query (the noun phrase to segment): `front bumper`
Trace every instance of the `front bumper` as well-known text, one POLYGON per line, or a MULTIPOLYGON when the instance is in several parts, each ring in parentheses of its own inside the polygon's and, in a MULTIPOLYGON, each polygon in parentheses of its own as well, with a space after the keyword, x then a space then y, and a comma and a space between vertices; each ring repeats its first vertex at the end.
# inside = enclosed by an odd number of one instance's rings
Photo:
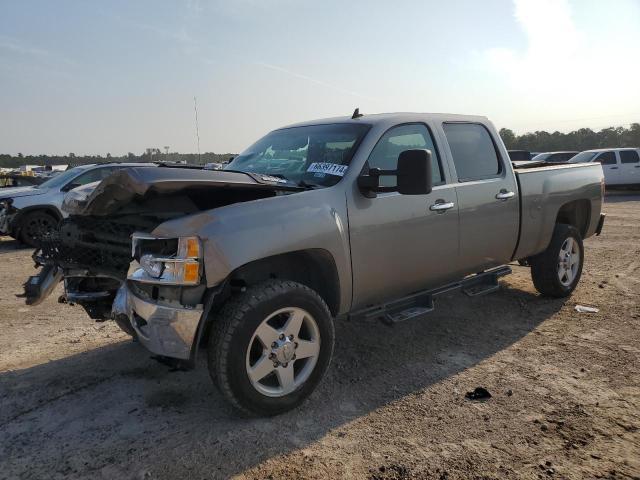
POLYGON ((198 328, 203 312, 202 306, 191 308, 160 304, 150 299, 144 299, 134 293, 129 281, 125 281, 119 290, 114 301, 112 310, 114 315, 126 315, 137 334, 139 341, 150 351, 158 355, 185 360, 190 359, 192 350, 196 339, 198 328))

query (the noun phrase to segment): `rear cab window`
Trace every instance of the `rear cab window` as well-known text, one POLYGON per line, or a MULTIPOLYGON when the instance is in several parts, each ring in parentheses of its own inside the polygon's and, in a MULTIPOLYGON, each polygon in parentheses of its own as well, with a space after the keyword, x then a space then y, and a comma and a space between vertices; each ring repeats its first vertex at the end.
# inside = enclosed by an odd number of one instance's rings
POLYGON ((453 161, 459 182, 464 182, 494 178, 501 175, 503 168, 493 139, 485 126, 477 123, 444 123, 443 128, 452 156, 453 161))

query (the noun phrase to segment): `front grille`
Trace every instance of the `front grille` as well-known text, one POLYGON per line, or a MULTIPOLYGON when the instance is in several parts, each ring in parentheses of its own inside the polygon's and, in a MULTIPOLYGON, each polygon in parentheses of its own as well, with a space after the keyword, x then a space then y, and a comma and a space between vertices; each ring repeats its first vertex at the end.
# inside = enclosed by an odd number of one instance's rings
POLYGON ((42 241, 41 246, 40 259, 45 263, 55 262, 64 268, 82 268, 95 272, 106 271, 124 279, 131 259, 131 234, 137 231, 149 231, 155 226, 156 222, 147 221, 139 217, 135 218, 135 222, 123 220, 118 221, 108 220, 97 217, 78 217, 66 218, 60 225, 58 230, 54 232, 42 241))

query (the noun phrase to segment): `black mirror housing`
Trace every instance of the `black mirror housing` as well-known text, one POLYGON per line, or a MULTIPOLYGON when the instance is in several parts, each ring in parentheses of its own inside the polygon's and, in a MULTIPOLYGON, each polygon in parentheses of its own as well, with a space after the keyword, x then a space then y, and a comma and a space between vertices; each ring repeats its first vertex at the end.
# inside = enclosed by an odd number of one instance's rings
POLYGON ((398 158, 397 173, 397 191, 402 194, 409 195, 420 195, 432 193, 432 156, 430 150, 420 149, 414 149, 401 152, 398 158))
POLYGON ((401 152, 398 158, 397 166, 397 170, 382 170, 375 168, 371 168, 367 175, 360 175, 357 180, 358 187, 364 196, 368 198, 374 198, 378 192, 391 192, 395 191, 405 195, 422 195, 431 193, 432 189, 432 158, 430 150, 420 149, 414 149, 401 152), (397 176, 397 182, 396 187, 384 187, 379 185, 379 177, 384 175, 397 176))

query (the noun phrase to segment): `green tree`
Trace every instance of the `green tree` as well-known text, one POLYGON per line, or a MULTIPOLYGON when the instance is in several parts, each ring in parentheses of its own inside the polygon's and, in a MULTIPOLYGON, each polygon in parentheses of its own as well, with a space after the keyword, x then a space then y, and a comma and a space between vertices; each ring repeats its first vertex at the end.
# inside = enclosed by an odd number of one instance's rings
POLYGON ((512 130, 506 128, 502 128, 501 130, 500 128, 499 134, 503 141, 507 149, 514 149, 514 146, 516 142, 516 136, 512 130))

